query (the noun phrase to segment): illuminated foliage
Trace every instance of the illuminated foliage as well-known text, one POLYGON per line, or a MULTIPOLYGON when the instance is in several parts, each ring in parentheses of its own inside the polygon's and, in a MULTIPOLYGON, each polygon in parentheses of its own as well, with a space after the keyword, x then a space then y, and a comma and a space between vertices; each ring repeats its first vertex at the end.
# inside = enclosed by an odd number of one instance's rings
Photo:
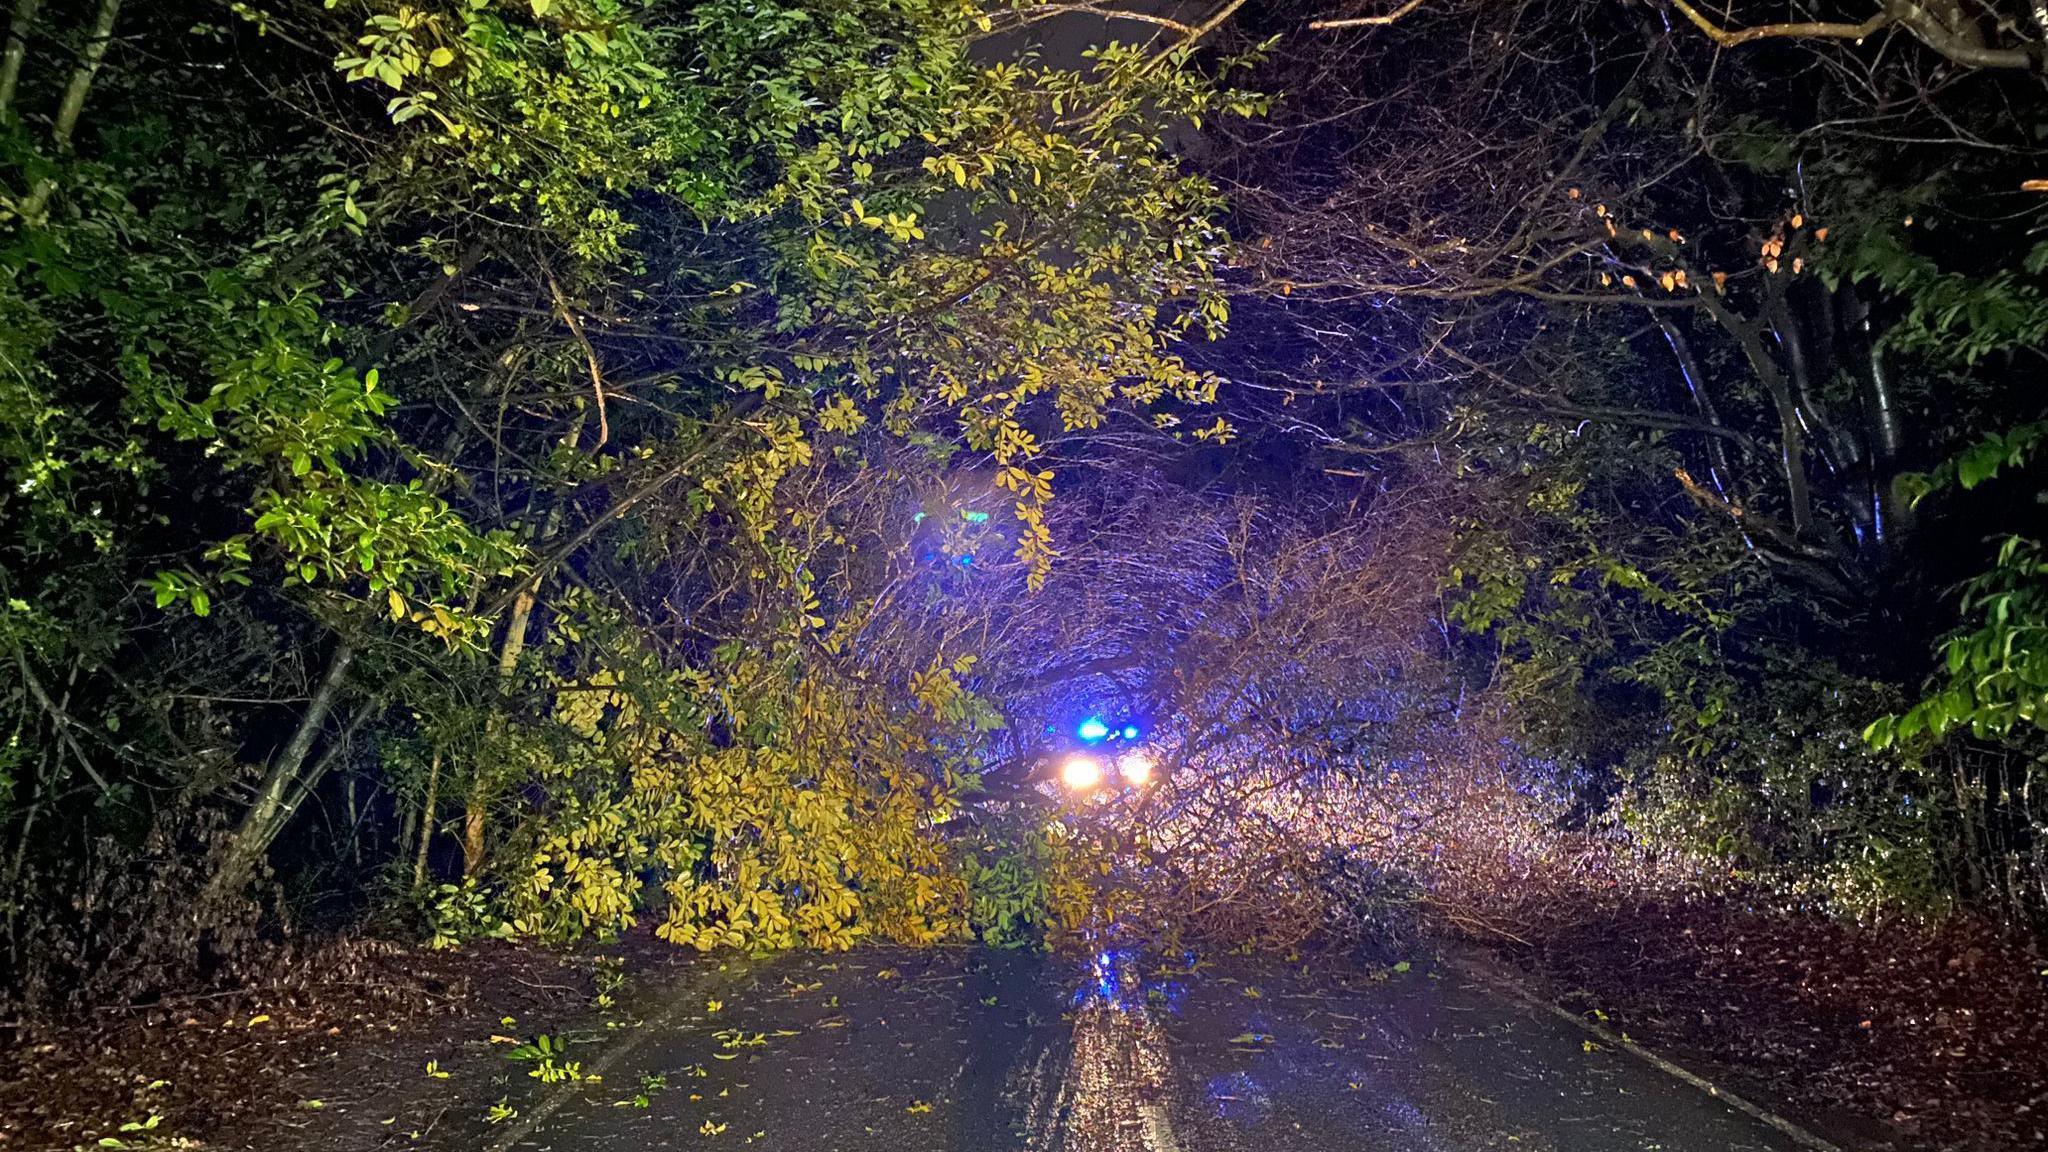
MULTIPOLYGON (((111 846, 88 866, 127 875, 153 812, 174 796, 234 826, 203 849, 205 908, 233 906, 276 849, 294 867, 312 850, 287 833, 310 800, 398 795, 392 867, 426 889, 450 880, 448 940, 501 918, 515 931, 562 938, 652 919, 682 944, 840 947, 867 936, 924 943, 966 932, 966 881, 942 832, 995 717, 969 684, 973 643, 873 645, 905 610, 896 560, 914 492, 978 470, 1003 503, 980 509, 981 555, 1043 583, 1061 546, 1046 518, 1057 483, 1047 444, 1123 414, 1216 438, 1215 381, 1179 354, 1222 327, 1220 197, 1166 148, 1175 125, 1258 113, 1263 99, 1206 80, 1189 59, 1105 44, 1077 69, 977 56, 983 13, 959 0, 852 0, 784 5, 636 0, 340 0, 332 4, 151 5, 122 8, 82 117, 51 134, 43 117, 72 77, 70 8, 46 9, 1 124, 6 279, 0 285, 0 657, 22 674, 0 693, 14 736, 0 756, 10 940, 52 932, 84 838, 111 846)), ((30 959, 41 995, 80 978, 30 959)))

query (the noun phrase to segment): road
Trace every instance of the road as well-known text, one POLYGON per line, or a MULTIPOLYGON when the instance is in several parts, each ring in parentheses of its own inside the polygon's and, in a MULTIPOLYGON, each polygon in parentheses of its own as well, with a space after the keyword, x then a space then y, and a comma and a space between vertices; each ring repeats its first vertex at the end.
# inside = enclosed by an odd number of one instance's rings
POLYGON ((512 1082, 520 1116, 459 1139, 460 1147, 498 1152, 643 1152, 737 1148, 815 1152, 1451 1152, 1496 1148, 1525 1152, 1791 1152, 1792 1141, 1721 1102, 1466 974, 1421 963, 1393 968, 1235 958, 1196 966, 1113 952, 1081 958, 950 950, 946 953, 792 957, 680 982, 635 1005, 641 1026, 587 1050, 583 1083, 512 1082))

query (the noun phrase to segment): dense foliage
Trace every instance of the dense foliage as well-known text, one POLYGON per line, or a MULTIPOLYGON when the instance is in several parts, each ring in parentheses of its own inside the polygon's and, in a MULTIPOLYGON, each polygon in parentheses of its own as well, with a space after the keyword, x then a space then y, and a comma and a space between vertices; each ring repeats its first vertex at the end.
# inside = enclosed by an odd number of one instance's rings
POLYGON ((1005 542, 986 557, 1041 584, 1055 554, 1045 440, 1123 415, 1161 427, 1197 420, 1217 381, 1177 359, 1175 343, 1219 326, 1217 195, 1163 151, 1168 124, 1256 110, 1257 98, 1203 82, 1180 59, 1106 45, 1077 69, 975 54, 986 17, 952 0, 779 5, 578 0, 122 5, 110 1, 22 6, 7 53, 0 438, 5 726, 0 782, 10 986, 33 1000, 140 992, 235 957, 252 924, 251 881, 276 869, 286 921, 418 896, 442 937, 501 928, 549 936, 615 932, 650 912, 678 943, 841 946, 866 935, 923 943, 967 932, 970 881, 937 831, 970 789, 998 714, 971 690, 977 601, 939 596, 948 565, 913 548, 920 521, 972 504, 1005 542), (946 491, 963 467, 987 481, 967 498, 946 491))
POLYGON ((2048 329, 2040 27, 1915 6, 1709 18, 1680 1, 1414 2, 1386 12, 1227 3, 1200 18, 952 0, 25 1, 0 60, 0 874, 9 998, 33 1006, 145 994, 241 963, 251 942, 308 923, 402 922, 444 945, 482 934, 604 939, 638 925, 699 949, 1039 941, 1105 914, 1288 947, 1325 928, 1401 931, 1418 901, 1487 931, 1484 898, 1633 876, 1741 886, 1855 916, 1974 906, 2037 928, 2048 921, 2048 820, 2035 809, 2048 690, 2037 370, 2048 329), (1098 712, 1142 720, 1152 778, 1071 798, 1048 784, 1078 719, 1098 712))

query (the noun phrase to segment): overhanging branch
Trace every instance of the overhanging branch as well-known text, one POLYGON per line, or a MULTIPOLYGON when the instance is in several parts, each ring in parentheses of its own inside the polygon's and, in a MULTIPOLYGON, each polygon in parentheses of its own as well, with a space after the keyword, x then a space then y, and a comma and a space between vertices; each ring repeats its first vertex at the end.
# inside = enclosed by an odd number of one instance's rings
POLYGON ((1680 13, 1718 45, 1728 48, 1766 39, 1835 39, 1860 40, 1893 23, 1895 18, 1888 12, 1881 12, 1860 24, 1840 22, 1787 22, 1731 30, 1716 25, 1685 0, 1670 0, 1680 13))
POLYGON ((1886 0, 1880 11, 1861 23, 1817 21, 1786 22, 1731 29, 1716 24, 1686 0, 1670 0, 1674 7, 1691 23, 1716 44, 1726 49, 1770 39, 1829 39, 1859 41, 1889 26, 1901 26, 1927 47, 1951 61, 1973 67, 1991 69, 2032 69, 2040 62, 2040 54, 2032 48, 2004 48, 1985 45, 1973 31, 1959 31, 1913 0, 1886 0))
POLYGON ((1420 7, 1422 0, 1407 0, 1400 7, 1387 14, 1376 16, 1330 19, 1311 21, 1308 27, 1313 30, 1328 30, 1367 26, 1382 26, 1391 25, 1420 7))

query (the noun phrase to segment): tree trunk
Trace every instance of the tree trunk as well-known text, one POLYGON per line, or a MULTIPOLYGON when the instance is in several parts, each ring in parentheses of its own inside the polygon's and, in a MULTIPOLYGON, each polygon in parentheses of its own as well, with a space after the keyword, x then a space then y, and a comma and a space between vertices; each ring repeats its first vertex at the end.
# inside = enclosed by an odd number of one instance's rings
POLYGON ((1770 396, 1779 422, 1781 465, 1786 486, 1788 515, 1795 537, 1805 537, 1812 527, 1812 503, 1810 486, 1805 467, 1805 438, 1797 403, 1790 384, 1767 348, 1756 325, 1734 314, 1710 291, 1702 289, 1699 298, 1708 311, 1738 343, 1758 380, 1770 396))
MULTIPOLYGON (((474 771, 465 807, 463 845, 465 878, 474 877, 480 870, 484 860, 489 781, 483 765, 479 763, 474 771)), ((535 588, 530 585, 514 598, 499 656, 497 672, 501 689, 509 683, 525 644, 529 623, 537 598, 535 588)), ((502 716, 494 715, 491 722, 493 736, 502 728, 502 716)))
MULTIPOLYGON (((1686 336, 1660 309, 1650 308, 1651 317, 1658 325, 1674 355, 1697 414, 1701 420, 1715 427, 1723 427, 1722 419, 1707 387, 1707 380, 1686 336)), ((1734 477, 1725 446, 1721 438, 1709 435, 1703 437, 1710 464, 1710 476, 1716 491, 1725 497, 1734 477)))
POLYGON ((30 777, 30 789, 14 849, 11 856, 4 888, 0 888, 0 899, 4 899, 7 907, 5 925, 10 966, 19 973, 20 955, 17 922, 20 911, 27 901, 27 895, 20 891, 20 884, 37 817, 45 804, 43 782, 53 753, 46 744, 30 777))
POLYGON ((431 841, 435 830, 435 813, 437 805, 442 755, 438 747, 431 757, 429 775, 419 817, 418 842, 412 878, 412 888, 418 891, 425 883, 429 861, 431 841))
POLYGON ((308 792, 298 777, 317 736, 339 696, 356 649, 346 639, 337 643, 326 671, 289 742, 273 762, 251 806, 236 831, 227 854, 208 888, 211 897, 238 893, 259 861, 308 792))
MULTIPOLYGON (((91 86, 109 45, 122 0, 100 0, 92 30, 73 71, 53 126, 52 140, 59 155, 68 151, 91 86)), ((20 207, 20 216, 25 221, 40 221, 55 186, 54 178, 45 177, 20 207)))
POLYGON ((0 116, 4 116, 12 106, 25 60, 27 44, 42 0, 17 0, 7 30, 7 39, 4 50, 0 52, 0 116))
POLYGON ((1913 512, 1910 500, 1904 499, 1898 488, 1903 440, 1901 421, 1865 303, 1852 284, 1845 280, 1839 289, 1843 328, 1850 348, 1845 358, 1859 386, 1870 448, 1869 473, 1869 498, 1879 544, 1888 557, 1900 555, 1905 538, 1912 533, 1913 512))
POLYGON ((345 774, 345 803, 347 822, 350 831, 349 836, 348 856, 353 866, 359 870, 361 866, 360 828, 362 809, 358 792, 356 772, 352 769, 345 774))

